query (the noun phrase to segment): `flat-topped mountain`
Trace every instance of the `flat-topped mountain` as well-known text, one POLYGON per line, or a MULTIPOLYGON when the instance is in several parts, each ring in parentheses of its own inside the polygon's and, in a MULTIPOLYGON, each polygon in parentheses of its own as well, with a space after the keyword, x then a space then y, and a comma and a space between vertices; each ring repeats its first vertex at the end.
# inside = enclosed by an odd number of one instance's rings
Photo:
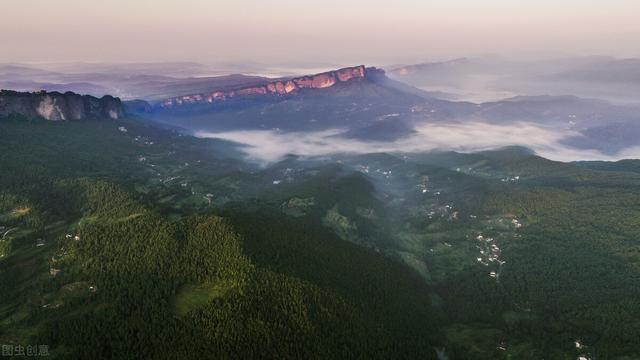
POLYGON ((243 97, 255 95, 286 95, 298 92, 303 89, 323 89, 332 87, 337 84, 344 83, 357 79, 361 79, 373 76, 384 74, 383 70, 375 68, 368 68, 363 65, 352 67, 348 67, 336 70, 310 75, 285 79, 267 80, 262 84, 217 90, 210 93, 202 94, 193 94, 175 97, 164 100, 161 104, 162 107, 168 108, 185 104, 204 103, 211 103, 223 101, 233 98, 243 97))
POLYGON ((40 118, 53 121, 70 120, 101 119, 118 119, 122 117, 124 113, 120 99, 108 95, 98 98, 87 95, 81 95, 71 92, 60 93, 58 92, 20 92, 5 90, 0 91, 0 117, 5 117, 13 115, 18 115, 30 118, 40 118))
POLYGON ((285 78, 265 78, 263 83, 224 87, 219 90, 169 98, 154 105, 150 111, 142 112, 132 108, 131 112, 142 117, 192 130, 203 131, 251 130, 315 131, 339 129, 349 136, 371 139, 393 139, 411 131, 414 114, 412 109, 415 105, 424 103, 426 95, 419 90, 387 78, 381 69, 359 65, 315 74, 285 78))

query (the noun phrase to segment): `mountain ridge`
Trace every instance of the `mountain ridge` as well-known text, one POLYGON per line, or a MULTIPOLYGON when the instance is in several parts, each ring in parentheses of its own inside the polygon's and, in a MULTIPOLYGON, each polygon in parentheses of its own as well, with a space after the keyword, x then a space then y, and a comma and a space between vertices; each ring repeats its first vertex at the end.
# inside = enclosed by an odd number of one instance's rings
POLYGON ((82 95, 72 92, 48 92, 44 91, 36 92, 20 92, 9 90, 0 90, 0 117, 6 117, 14 115, 24 116, 28 118, 39 118, 51 121, 97 119, 109 119, 114 120, 122 118, 124 114, 123 106, 119 98, 108 95, 99 98, 88 95, 82 95))
POLYGON ((255 95, 273 95, 282 96, 294 93, 302 89, 323 89, 332 87, 340 83, 345 83, 355 79, 362 79, 379 75, 384 74, 384 70, 373 67, 365 67, 365 65, 359 65, 320 73, 290 78, 278 79, 267 81, 263 84, 250 86, 243 86, 236 88, 216 90, 207 94, 203 93, 186 95, 170 98, 160 102, 160 106, 164 108, 169 108, 186 104, 205 103, 211 103, 225 101, 232 98, 243 97, 255 95))

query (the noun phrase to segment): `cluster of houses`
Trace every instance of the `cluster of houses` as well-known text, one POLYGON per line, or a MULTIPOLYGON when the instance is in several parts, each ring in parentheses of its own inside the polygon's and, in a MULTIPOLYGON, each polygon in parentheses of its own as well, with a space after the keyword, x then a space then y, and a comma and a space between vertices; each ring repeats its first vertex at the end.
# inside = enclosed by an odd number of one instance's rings
POLYGON ((361 172, 367 174, 371 171, 370 170, 369 166, 361 165, 356 165, 356 170, 361 172))
POLYGON ((523 227, 522 223, 520 223, 518 219, 515 218, 511 220, 512 225, 517 229, 519 229, 523 227))
POLYGON ((50 275, 54 277, 56 277, 62 270, 57 268, 51 267, 50 266, 49 273, 50 275))
POLYGON ((430 209, 426 214, 426 218, 430 220, 437 216, 441 218, 447 218, 447 220, 458 220, 460 215, 458 211, 454 211, 453 204, 448 204, 430 209))
MULTIPOLYGON (((61 253, 57 254, 58 255, 52 257, 50 263, 49 273, 52 277, 56 277, 62 270, 58 268, 55 267, 55 265, 58 261, 60 257, 61 258, 67 255, 68 255, 68 251, 66 250, 64 246, 60 248, 61 253)), ((80 235, 78 234, 67 233, 64 238, 68 240, 80 241, 81 239, 80 235)))
MULTIPOLYGON (((476 258, 477 262, 485 266, 488 266, 492 263, 497 263, 500 267, 506 262, 500 259, 501 251, 495 242, 495 239, 490 237, 486 237, 480 234, 475 239, 481 244, 476 247, 479 249, 480 256, 476 258)), ((495 271, 489 271, 489 277, 498 279, 500 273, 495 271)))
POLYGON ((429 192, 429 177, 427 176, 422 176, 421 179, 420 183, 417 186, 417 187, 421 193, 425 194, 429 192))
POLYGON ((508 177, 510 176, 501 179, 501 181, 505 183, 512 182, 516 182, 520 180, 520 176, 518 176, 508 177))
POLYGON ((287 168, 283 171, 283 178, 281 179, 276 179, 272 181, 273 186, 274 185, 278 185, 285 181, 289 183, 295 181, 296 172, 298 174, 302 171, 301 169, 287 168))
MULTIPOLYGON (((583 350, 580 352, 584 352, 586 345, 584 345, 580 339, 574 341, 575 348, 578 350, 583 350)), ((591 360, 591 357, 583 353, 578 356, 577 360, 591 360)))
POLYGON ((69 233, 67 234, 66 234, 65 238, 68 239, 74 239, 75 241, 79 241, 81 240, 80 236, 76 234, 77 235, 74 235, 69 233))
POLYGON ((391 178, 392 172, 393 171, 389 170, 376 169, 375 172, 382 175, 387 179, 391 178))

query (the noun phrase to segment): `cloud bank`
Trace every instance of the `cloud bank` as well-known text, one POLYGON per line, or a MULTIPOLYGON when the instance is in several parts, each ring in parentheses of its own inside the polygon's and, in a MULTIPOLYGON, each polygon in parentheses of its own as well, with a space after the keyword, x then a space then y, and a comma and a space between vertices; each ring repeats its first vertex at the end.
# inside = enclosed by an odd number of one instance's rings
POLYGON ((624 158, 640 158, 640 147, 629 149, 614 156, 605 155, 596 150, 573 148, 561 143, 563 139, 581 135, 577 132, 568 130, 560 131, 556 128, 551 128, 528 123, 518 123, 507 125, 492 124, 481 122, 466 122, 450 124, 429 124, 416 128, 416 133, 392 142, 358 140, 341 137, 342 130, 337 129, 317 132, 282 132, 271 130, 259 130, 216 132, 197 131, 194 135, 203 138, 214 138, 235 142, 243 145, 241 149, 249 159, 265 163, 277 161, 287 155, 292 154, 305 157, 312 157, 343 153, 359 154, 378 152, 399 152, 412 153, 432 151, 447 151, 470 152, 489 150, 514 145, 527 147, 539 155, 549 159, 561 161, 590 160, 618 160, 624 158))

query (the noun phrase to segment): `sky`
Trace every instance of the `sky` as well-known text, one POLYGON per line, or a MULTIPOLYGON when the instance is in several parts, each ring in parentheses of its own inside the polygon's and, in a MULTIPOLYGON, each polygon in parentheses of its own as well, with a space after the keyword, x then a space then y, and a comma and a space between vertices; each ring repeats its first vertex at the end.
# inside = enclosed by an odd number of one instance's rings
POLYGON ((489 54, 513 56, 580 55, 640 56, 640 1, 629 0, 358 0, 57 0, 0 0, 0 62, 58 62, 79 61, 112 62, 163 61, 194 61, 210 64, 234 62, 281 64, 338 64, 369 63, 386 64, 489 54))

